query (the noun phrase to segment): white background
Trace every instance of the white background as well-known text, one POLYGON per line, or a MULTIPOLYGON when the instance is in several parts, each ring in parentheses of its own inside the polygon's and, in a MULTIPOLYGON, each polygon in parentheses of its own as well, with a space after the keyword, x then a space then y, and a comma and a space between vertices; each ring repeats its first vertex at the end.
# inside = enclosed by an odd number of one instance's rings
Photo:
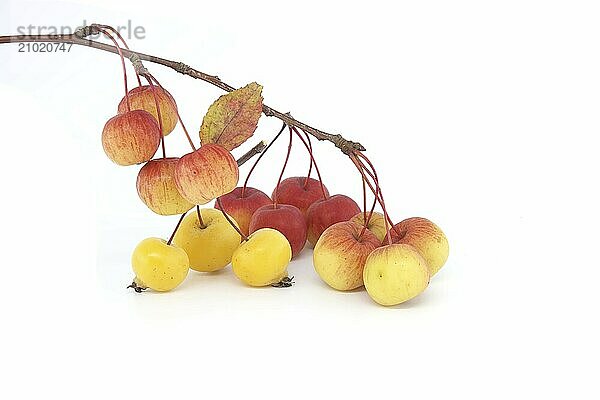
MULTIPOLYGON (((106 120, 113 115, 123 91, 118 57, 95 50, 75 47, 67 54, 22 54, 16 45, 0 45, 0 107, 2 119, 1 202, 3 234, 0 283, 2 397, 125 398, 136 394, 148 398, 292 397, 479 398, 597 398, 598 363, 598 203, 598 148, 600 92, 599 11, 594 1, 405 1, 397 2, 167 1, 36 2, 3 0, 0 6, 0 34, 15 33, 19 25, 80 25, 84 21, 145 27, 146 39, 131 41, 131 48, 187 63, 239 87, 255 79, 264 86, 265 103, 317 126, 361 141, 378 168, 392 218, 428 217, 444 229, 452 245, 449 261, 422 296, 397 308, 378 307, 364 292, 338 293, 323 285, 313 271, 309 249, 289 267, 298 284, 291 290, 249 289, 236 280, 230 270, 212 275, 192 274, 174 293, 137 295, 124 289, 132 277, 128 258, 136 243, 147 236, 168 236, 178 217, 156 217, 138 200, 134 183, 138 167, 122 168, 109 163, 102 151, 99 135, 106 120)), ((195 139, 205 110, 221 91, 159 66, 147 65, 177 99, 182 115, 195 139)), ((329 143, 318 143, 316 153, 330 191, 360 198, 361 182, 349 162, 329 143)), ((283 140, 255 173, 251 184, 271 193, 286 145, 283 140)), ((257 133, 237 154, 275 133, 280 122, 262 117, 257 133)), ((166 140, 170 155, 188 151, 180 129, 166 140)), ((304 174, 308 161, 298 144, 288 174, 304 174)))

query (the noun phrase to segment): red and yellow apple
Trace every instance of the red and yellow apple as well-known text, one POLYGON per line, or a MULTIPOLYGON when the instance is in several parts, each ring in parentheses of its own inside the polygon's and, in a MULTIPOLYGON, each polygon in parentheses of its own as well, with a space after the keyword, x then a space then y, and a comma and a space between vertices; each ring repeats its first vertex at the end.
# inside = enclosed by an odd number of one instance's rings
POLYGON ((426 261, 412 246, 404 244, 393 244, 383 246, 376 249, 367 257, 363 273, 364 285, 369 295, 375 302, 386 306, 397 305, 413 298, 421 293, 427 288, 430 278, 429 271, 426 261))
MULTIPOLYGON (((163 133, 165 136, 173 131, 178 121, 177 106, 174 99, 168 91, 158 86, 154 86, 154 90, 158 101, 163 129, 163 133)), ((137 87, 129 91, 128 95, 130 110, 143 110, 149 112, 158 122, 158 116, 155 99, 152 86, 147 85, 137 87)), ((127 99, 125 96, 120 102, 118 106, 118 113, 121 114, 128 112, 127 103, 127 99)))
POLYGON ((301 252, 305 245, 307 237, 307 229, 305 220, 303 215, 299 209, 291 205, 283 204, 270 204, 263 206, 256 210, 252 216, 249 227, 249 232, 252 233, 263 228, 272 228, 282 233, 291 245, 292 253, 292 258, 301 252))
MULTIPOLYGON (((390 230, 392 243, 399 243, 413 246, 423 257, 427 263, 431 276, 437 273, 443 266, 447 260, 449 253, 449 246, 447 238, 441 229, 435 224, 428 219, 417 217, 412 217, 404 220, 397 224, 390 230)), ((387 238, 383 240, 386 244, 387 238)))
POLYGON ((206 144, 193 152, 185 155, 177 162, 175 173, 175 179, 177 188, 184 198, 193 204, 200 205, 208 203, 218 197, 233 191, 238 183, 239 173, 237 162, 229 151, 223 147, 217 144, 206 144))
POLYGON ((142 163, 151 159, 156 152, 159 146, 161 137, 159 127, 153 116, 148 112, 141 110, 135 110, 126 113, 117 115, 108 120, 104 127, 102 134, 102 143, 104 151, 109 158, 118 165, 127 166, 142 163))
POLYGON ((335 289, 345 291, 354 289, 363 286, 363 271, 366 260, 370 253, 380 246, 381 242, 373 233, 366 229, 360 237, 363 226, 353 221, 338 222, 326 229, 320 237, 314 249, 313 258, 313 264, 317 273, 325 283, 335 289))
POLYGON ((277 202, 281 204, 288 204, 297 207, 305 216, 307 211, 307 210, 314 202, 323 198, 323 189, 327 198, 330 195, 325 185, 321 190, 321 184, 319 181, 312 178, 302 177, 291 177, 283 180, 273 192, 272 199, 277 198, 277 202))
MULTIPOLYGON (((250 187, 246 187, 244 191, 242 187, 237 187, 231 192, 219 197, 219 199, 224 211, 229 215, 234 218, 243 234, 247 236, 249 233, 249 227, 252 216, 258 208, 271 204, 272 202, 268 195, 258 189, 250 187)), ((222 209, 216 201, 215 209, 222 209)))
MULTIPOLYGON (((370 231, 382 242, 386 235, 386 226, 384 216, 382 213, 374 212, 370 215, 367 211, 367 217, 368 221, 367 229, 370 231)), ((350 219, 355 222, 364 227, 365 214, 364 212, 360 212, 350 219)))
POLYGON ((185 199, 179 192, 176 186, 174 175, 178 158, 160 158, 148 162, 139 171, 136 184, 139 197, 151 210, 160 215, 170 215, 181 214, 191 209, 194 205, 185 199))
POLYGON ((325 199, 315 201, 307 210, 307 217, 308 241, 314 246, 323 232, 329 227, 334 224, 340 222, 348 221, 360 211, 360 209, 356 202, 349 197, 344 195, 338 194, 325 199))

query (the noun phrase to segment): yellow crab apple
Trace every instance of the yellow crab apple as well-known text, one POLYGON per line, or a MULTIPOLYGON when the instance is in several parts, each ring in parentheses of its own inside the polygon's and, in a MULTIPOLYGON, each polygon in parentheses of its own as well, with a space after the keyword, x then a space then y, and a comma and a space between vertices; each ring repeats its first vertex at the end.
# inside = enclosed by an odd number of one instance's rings
POLYGON ((232 262, 232 269, 235 274, 240 280, 248 285, 257 287, 270 285, 279 282, 287 276, 287 267, 292 257, 292 250, 288 241, 284 235, 275 229, 267 228, 262 228, 253 233, 249 236, 247 241, 243 242, 236 250, 233 255, 232 262))
POLYGON ((404 244, 393 244, 383 246, 376 249, 367 257, 363 273, 364 285, 369 295, 375 302, 386 306, 397 305, 413 298, 423 292, 429 284, 430 277, 427 263, 423 258, 412 246, 404 244))
POLYGON ((159 238, 147 238, 140 242, 133 251, 132 258, 132 267, 136 277, 134 281, 136 287, 143 289, 148 288, 161 292, 168 291, 173 289, 183 282, 187 275, 189 270, 189 260, 185 251, 177 246, 168 243, 164 240, 159 238))
POLYGON ((231 225, 220 210, 206 208, 200 210, 203 226, 200 222, 197 212, 190 212, 183 220, 173 239, 173 243, 183 249, 189 257, 191 269, 202 272, 211 272, 219 270, 227 266, 231 261, 234 252, 240 244, 241 236, 231 225))

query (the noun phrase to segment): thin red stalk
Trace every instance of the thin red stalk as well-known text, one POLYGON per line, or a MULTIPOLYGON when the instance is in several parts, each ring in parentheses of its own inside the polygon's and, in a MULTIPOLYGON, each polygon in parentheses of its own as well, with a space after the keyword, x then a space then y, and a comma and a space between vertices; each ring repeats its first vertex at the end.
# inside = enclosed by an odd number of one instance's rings
POLYGON ((309 147, 310 162, 308 172, 305 180, 304 187, 305 191, 308 184, 311 175, 313 164, 313 157, 314 159, 313 153, 313 149, 311 140, 309 135, 304 130, 303 132, 307 140, 309 147))
POLYGON ((278 193, 281 181, 288 163, 290 156, 292 147, 293 139, 293 132, 291 128, 289 128, 289 141, 287 153, 284 164, 281 171, 274 194, 273 204, 275 209, 277 207, 278 199, 278 193))
MULTIPOLYGON (((366 209, 367 209, 366 202, 366 185, 368 182, 363 172, 361 174, 363 189, 363 203, 364 207, 363 216, 363 228, 359 236, 361 238, 368 226, 371 219, 378 200, 378 196, 375 193, 380 191, 378 179, 374 179, 375 184, 376 188, 374 192, 374 199, 371 209, 368 215, 366 209)), ((359 160, 355 159, 356 155, 352 155, 351 158, 354 164, 358 167, 359 160)))
POLYGON ((161 143, 162 149, 163 159, 166 158, 165 140, 164 135, 164 130, 161 112, 157 93, 153 82, 151 78, 147 76, 145 77, 149 84, 154 98, 156 108, 161 137, 161 143))
MULTIPOLYGON (((385 231, 386 229, 388 245, 392 244, 391 240, 391 236, 388 222, 389 216, 382 197, 380 196, 379 201, 383 211, 384 215, 385 231)), ((367 178, 365 174, 365 165, 356 157, 350 156, 351 159, 361 174, 363 181, 367 181, 367 178)), ((379 191, 379 187, 378 180, 374 179, 377 188, 373 191, 377 199, 377 194, 379 191)))
MULTIPOLYGON (((105 25, 91 24, 97 26, 103 29, 106 29, 114 33, 122 43, 124 47, 128 50, 130 50, 130 49, 127 43, 118 30, 117 30, 111 26, 105 25)), ((139 74, 136 70, 135 72, 138 83, 139 86, 143 86, 142 85, 141 79, 139 74)))
POLYGON ((244 184, 242 188, 241 195, 242 199, 244 197, 247 185, 250 177, 259 162, 268 150, 282 134, 284 130, 287 125, 284 122, 280 130, 267 146, 261 153, 251 168, 245 180, 244 184))
MULTIPOLYGON (((374 169, 373 164, 367 159, 367 162, 369 165, 373 170, 372 172, 363 164, 364 169, 367 173, 374 181, 378 181, 378 177, 377 173, 374 169)), ((383 200, 383 196, 380 185, 377 190, 377 195, 379 198, 380 205, 381 204, 383 200)), ((387 216, 389 222, 392 226, 394 230, 398 233, 391 219, 387 216)), ((360 156, 362 157, 360 158, 366 158, 363 154, 359 152, 355 152, 354 154, 360 156)), ((373 192, 375 190, 370 184, 368 181, 369 186, 373 192)))
POLYGON ((119 55, 121 59, 122 66, 124 79, 124 83, 126 103, 128 112, 131 111, 127 79, 127 74, 125 61, 124 56, 118 43, 112 35, 105 29, 99 28, 99 30, 107 36, 114 44, 117 49, 119 55))
MULTIPOLYGON (((174 104, 176 113, 178 118, 178 120, 182 127, 185 135, 193 151, 196 151, 197 149, 194 144, 184 123, 179 113, 178 108, 176 104, 174 104)), ((167 94, 166 90, 160 83, 153 75, 149 73, 150 78, 165 92, 165 96, 167 94)))
POLYGON ((221 201, 219 197, 218 198, 217 196, 216 201, 222 213, 227 221, 236 231, 241 237, 243 242, 248 240, 248 236, 247 236, 243 233, 241 231, 224 210, 224 208, 221 201))
POLYGON ((317 173, 320 184, 321 189, 323 196, 324 199, 328 198, 327 197, 321 175, 317 164, 312 153, 311 154, 310 149, 308 145, 302 136, 295 127, 291 127, 291 128, 296 134, 302 142, 309 152, 311 159, 317 173))
POLYGON ((167 245, 171 245, 171 243, 182 222, 187 213, 187 212, 182 214, 175 228, 168 241, 167 240, 167 245))
MULTIPOLYGON (((364 176, 361 175, 362 179, 363 195, 363 228, 359 234, 359 238, 363 238, 362 237, 367 228, 368 224, 366 211, 367 205, 367 193, 366 184, 364 176)), ((375 202, 376 200, 376 195, 375 197, 375 202)))

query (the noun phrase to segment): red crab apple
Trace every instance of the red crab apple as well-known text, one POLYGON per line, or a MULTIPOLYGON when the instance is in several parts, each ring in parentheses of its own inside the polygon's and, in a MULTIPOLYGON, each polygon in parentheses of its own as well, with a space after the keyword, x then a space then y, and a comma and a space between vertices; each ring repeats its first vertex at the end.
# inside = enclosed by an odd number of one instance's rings
MULTIPOLYGON (((271 204, 272 202, 268 195, 258 189, 250 187, 246 187, 244 191, 242 187, 237 187, 231 192, 219 197, 220 202, 223 207, 222 211, 233 217, 238 224, 240 229, 244 235, 248 236, 251 217, 258 208, 271 204)), ((218 203, 215 203, 215 208, 222 210, 218 203)))
MULTIPOLYGON (((272 197, 273 199, 277 198, 277 203, 292 205, 296 207, 305 215, 307 210, 314 202, 323 198, 323 192, 319 181, 312 178, 300 177, 291 177, 283 180, 273 192, 272 197)), ((329 197, 329 193, 326 187, 323 186, 326 196, 329 197)))
POLYGON ((237 162, 228 150, 221 146, 216 144, 206 144, 193 152, 185 155, 176 163, 175 177, 177 188, 184 198, 194 204, 200 205, 205 204, 218 197, 228 193, 235 189, 239 178, 239 172, 237 162))
POLYGON ((132 165, 142 163, 151 159, 156 152, 159 146, 161 137, 159 127, 157 122, 151 114, 142 110, 135 110, 112 117, 105 125, 102 134, 102 144, 105 152, 110 159, 117 164, 124 166, 132 165))
MULTIPOLYGON (((154 88, 158 102, 163 126, 163 132, 165 136, 173 131, 178 121, 177 106, 174 99, 168 91, 158 86, 154 86, 154 88)), ((134 88, 128 92, 129 104, 131 110, 144 110, 152 114, 156 121, 158 121, 158 116, 155 99, 151 86, 146 85, 134 88)), ((120 102, 118 106, 118 113, 121 114, 127 112, 127 99, 125 96, 120 102)))
POLYGON ((360 211, 360 209, 356 202, 349 197, 344 195, 339 194, 330 197, 326 199, 322 199, 315 202, 307 209, 307 217, 308 241, 314 246, 323 232, 329 227, 334 224, 340 222, 348 221, 360 211))
POLYGON ((154 212, 161 215, 170 215, 181 214, 191 209, 194 205, 186 200, 179 192, 175 183, 175 168, 179 158, 162 158, 149 161, 139 171, 136 184, 139 197, 154 212))
POLYGON ((363 230, 363 226, 355 221, 338 222, 326 229, 318 240, 313 253, 313 264, 317 273, 325 283, 335 289, 345 291, 354 289, 363 286, 363 271, 366 260, 370 253, 381 245, 381 241, 369 230, 363 230))
POLYGON ((292 253, 292 258, 301 252, 305 245, 307 237, 307 228, 304 216, 300 210, 294 206, 285 204, 270 204, 261 207, 254 212, 250 221, 249 230, 250 234, 262 228, 271 228, 276 230, 283 234, 291 245, 292 253))
MULTIPOLYGON (((392 243, 405 244, 410 245, 418 251, 427 263, 431 277, 437 273, 445 263, 449 254, 449 246, 448 241, 444 233, 436 224, 425 218, 413 217, 404 220, 397 224, 390 230, 392 243)), ((387 244, 387 235, 383 242, 387 244)))

